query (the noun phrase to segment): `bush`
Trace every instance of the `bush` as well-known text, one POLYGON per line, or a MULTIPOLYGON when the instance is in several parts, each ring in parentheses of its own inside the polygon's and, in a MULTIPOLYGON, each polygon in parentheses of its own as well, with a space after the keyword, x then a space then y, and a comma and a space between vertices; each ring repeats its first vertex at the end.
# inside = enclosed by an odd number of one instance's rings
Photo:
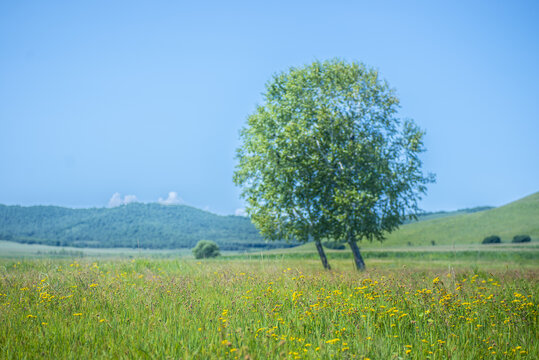
POLYGON ((513 237, 512 242, 513 243, 520 243, 529 242, 531 241, 531 237, 528 235, 517 235, 513 237))
POLYGON ((343 250, 345 249, 345 245, 342 243, 335 241, 325 241, 321 243, 325 248, 329 249, 338 250, 343 250))
POLYGON ((216 257, 220 255, 219 248, 219 247, 215 242, 206 240, 200 240, 192 250, 194 255, 196 259, 209 258, 211 258, 216 257))
POLYGON ((482 244, 488 244, 501 243, 501 240, 499 236, 495 235, 493 235, 486 237, 482 242, 482 244))

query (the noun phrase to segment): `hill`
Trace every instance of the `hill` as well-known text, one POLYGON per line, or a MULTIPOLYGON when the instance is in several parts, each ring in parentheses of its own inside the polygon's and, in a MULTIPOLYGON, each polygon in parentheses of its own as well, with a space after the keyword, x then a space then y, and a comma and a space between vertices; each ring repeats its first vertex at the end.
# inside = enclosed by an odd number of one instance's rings
MULTIPOLYGON (((411 222, 403 225, 396 231, 387 235, 386 239, 381 243, 377 241, 371 242, 363 241, 359 244, 362 249, 399 252, 417 250, 409 247, 419 248, 421 252, 443 251, 454 251, 453 245, 462 245, 458 248, 462 251, 492 250, 507 251, 507 247, 499 246, 486 246, 480 245, 482 240, 488 235, 499 235, 504 243, 510 243, 514 235, 523 234, 530 235, 533 241, 539 240, 539 192, 498 208, 486 207, 480 207, 449 212, 437 212, 420 214, 417 221, 411 222), (433 240, 436 246, 432 246, 433 240)), ((314 244, 308 243, 288 251, 275 250, 270 253, 281 254, 308 252, 316 252, 314 244)), ((336 252, 329 249, 325 251, 336 252)))
POLYGON ((412 219, 405 221, 405 224, 423 221, 440 218, 458 215, 474 213, 491 209, 495 207, 487 206, 479 206, 481 207, 467 208, 461 209, 454 211, 444 211, 428 212, 424 212, 417 214, 417 219, 412 219))
MULTIPOLYGON (((292 246, 283 242, 265 242, 247 217, 221 216, 187 206, 133 203, 128 205, 112 208, 74 209, 51 206, 36 206, 28 207, 0 205, 0 239, 22 243, 62 246, 103 248, 138 248, 159 249, 192 248, 200 239, 215 240, 223 250, 267 249, 292 246)), ((446 212, 427 213, 419 215, 418 221, 406 224, 387 236, 383 244, 362 242, 362 248, 417 246, 430 246, 433 241, 437 245, 479 244, 485 236, 496 234, 509 243, 514 235, 527 234, 535 240, 539 239, 539 192, 498 208, 477 208, 446 212)))
MULTIPOLYGON (((499 235, 504 242, 510 242, 515 235, 526 234, 535 239, 539 238, 539 192, 500 207, 477 212, 467 213, 421 221, 403 225, 396 231, 387 236, 384 246, 393 246, 410 244, 414 246, 421 245, 431 245, 432 241, 439 245, 466 244, 479 244, 487 235, 499 235)), ((381 245, 363 243, 365 247, 381 245)))
POLYGON ((218 243, 222 250, 240 250, 252 248, 268 248, 290 246, 285 243, 266 243, 259 234, 248 218, 236 216, 221 216, 184 205, 169 205, 134 203, 112 208, 75 209, 52 206, 34 206, 28 207, 0 205, 0 240, 7 240, 22 243, 82 247, 116 247, 162 249, 167 248, 192 248, 201 239, 212 240, 218 243))

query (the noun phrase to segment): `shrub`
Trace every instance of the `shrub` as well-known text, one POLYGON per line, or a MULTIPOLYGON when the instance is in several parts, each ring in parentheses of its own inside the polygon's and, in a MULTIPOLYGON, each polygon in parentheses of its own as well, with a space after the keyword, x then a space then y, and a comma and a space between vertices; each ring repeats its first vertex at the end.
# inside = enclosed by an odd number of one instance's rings
POLYGON ((512 242, 513 243, 520 243, 529 242, 531 241, 531 237, 528 235, 517 235, 513 237, 512 242))
POLYGON ((216 257, 220 255, 219 248, 219 247, 215 242, 206 240, 200 240, 192 250, 194 255, 196 259, 209 258, 211 258, 216 257))
POLYGON ((488 244, 501 243, 501 240, 499 236, 495 235, 491 235, 483 239, 482 244, 488 244))
POLYGON ((339 250, 343 250, 345 249, 345 245, 342 243, 335 241, 325 241, 321 243, 325 248, 330 249, 339 250))

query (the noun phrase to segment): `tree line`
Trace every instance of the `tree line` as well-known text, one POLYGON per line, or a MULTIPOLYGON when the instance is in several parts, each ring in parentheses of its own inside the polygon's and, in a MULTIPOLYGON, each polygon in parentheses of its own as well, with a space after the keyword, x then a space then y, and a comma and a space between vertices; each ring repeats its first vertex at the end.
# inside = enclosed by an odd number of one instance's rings
POLYGON ((0 240, 7 240, 31 244, 43 244, 56 246, 97 247, 101 248, 110 247, 145 248, 155 249, 192 248, 202 239, 215 241, 222 250, 238 250, 259 249, 290 246, 284 242, 272 243, 265 242, 248 218, 236 216, 221 216, 184 205, 169 205, 134 203, 112 208, 73 209, 51 206, 34 206, 28 207, 0 205, 0 240))

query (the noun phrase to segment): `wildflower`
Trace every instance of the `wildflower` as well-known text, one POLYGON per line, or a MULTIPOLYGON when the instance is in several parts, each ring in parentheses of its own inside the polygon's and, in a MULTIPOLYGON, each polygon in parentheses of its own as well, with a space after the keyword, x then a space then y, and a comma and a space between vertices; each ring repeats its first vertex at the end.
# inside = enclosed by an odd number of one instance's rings
POLYGON ((73 316, 82 316, 82 313, 73 313, 73 316))
POLYGON ((340 339, 336 338, 334 339, 333 339, 326 341, 326 343, 331 344, 333 344, 340 341, 340 339))

